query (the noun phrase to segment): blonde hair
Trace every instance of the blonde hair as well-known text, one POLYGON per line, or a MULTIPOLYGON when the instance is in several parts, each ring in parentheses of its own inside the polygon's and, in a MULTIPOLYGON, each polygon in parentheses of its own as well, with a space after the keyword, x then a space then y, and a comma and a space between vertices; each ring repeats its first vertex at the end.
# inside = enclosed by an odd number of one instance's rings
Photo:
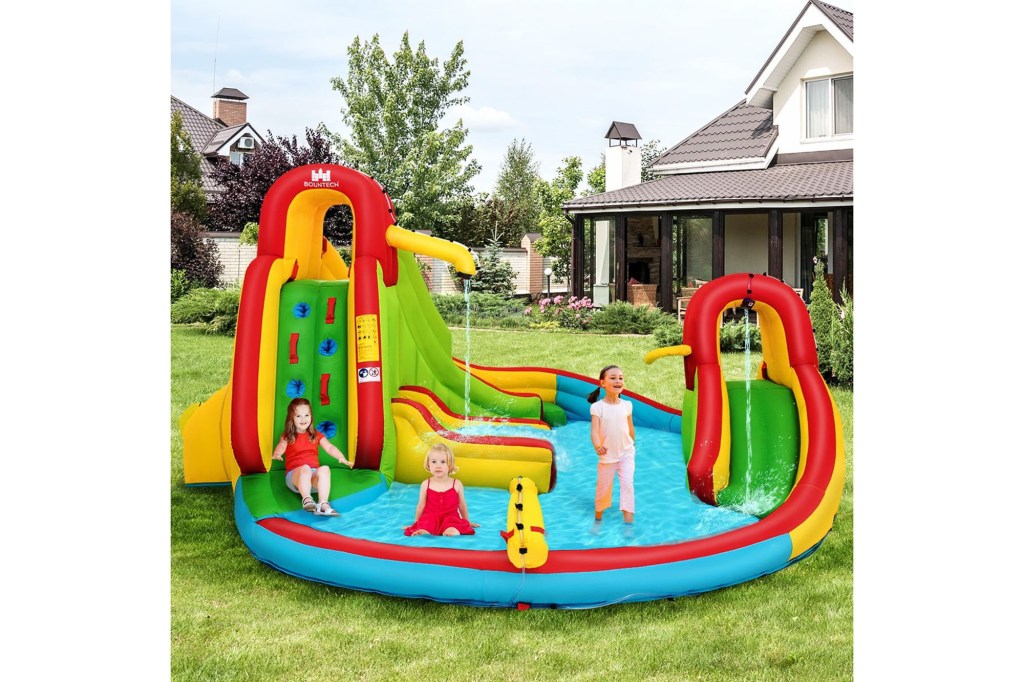
POLYGON ((455 458, 454 453, 450 447, 444 443, 436 443, 429 448, 425 456, 423 466, 429 473, 429 460, 432 454, 443 454, 446 458, 449 469, 449 474, 453 474, 459 470, 455 463, 455 458))

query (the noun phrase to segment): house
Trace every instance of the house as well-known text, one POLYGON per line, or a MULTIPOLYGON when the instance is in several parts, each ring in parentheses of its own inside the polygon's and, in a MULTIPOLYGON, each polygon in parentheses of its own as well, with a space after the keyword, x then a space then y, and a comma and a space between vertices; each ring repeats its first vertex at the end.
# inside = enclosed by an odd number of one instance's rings
POLYGON ((853 293, 853 13, 817 0, 809 0, 752 80, 742 99, 668 150, 650 166, 656 179, 640 183, 639 131, 630 123, 613 122, 606 135, 606 192, 567 201, 561 206, 574 225, 571 252, 573 294, 590 296, 598 305, 631 298, 631 281, 654 289, 658 306, 668 312, 673 310, 682 288, 734 272, 766 273, 802 290, 807 301, 812 288, 815 259, 825 259, 833 298, 839 301, 841 288, 853 293))
MULTIPOLYGON (((247 95, 234 88, 222 88, 212 96, 212 116, 206 115, 172 95, 171 100, 171 115, 178 111, 182 117, 184 130, 189 134, 193 148, 201 158, 202 187, 205 193, 208 206, 217 200, 217 195, 224 190, 212 177, 214 163, 224 159, 239 165, 244 161, 245 157, 265 142, 247 120, 247 95)), ((246 268, 256 255, 256 246, 240 244, 238 232, 204 232, 203 237, 217 244, 220 263, 224 266, 221 281, 227 284, 241 281, 246 268)))
POLYGON ((170 109, 172 117, 176 111, 182 115, 184 129, 190 136, 193 148, 201 158, 202 185, 209 205, 223 189, 212 178, 213 164, 221 157, 240 166, 247 154, 251 153, 265 141, 247 120, 247 95, 234 88, 222 88, 212 96, 212 116, 207 116, 188 104, 171 95, 170 109))

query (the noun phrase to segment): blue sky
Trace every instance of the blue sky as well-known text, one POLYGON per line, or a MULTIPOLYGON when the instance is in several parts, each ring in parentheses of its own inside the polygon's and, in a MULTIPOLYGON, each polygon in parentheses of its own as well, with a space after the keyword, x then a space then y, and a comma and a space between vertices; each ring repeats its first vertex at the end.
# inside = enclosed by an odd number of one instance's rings
MULTIPOLYGON (((367 2, 313 2, 299 0, 285 4, 258 0, 175 0, 171 5, 171 93, 205 113, 212 113, 210 96, 221 87, 234 87, 248 95, 249 119, 261 134, 292 135, 323 121, 332 132, 346 132, 339 110, 344 102, 329 81, 348 72, 346 50, 356 36, 367 41, 376 33, 390 57, 406 30, 414 46, 423 40, 429 55, 443 61, 462 39, 470 73, 469 103, 456 112, 468 126, 475 157, 484 168, 474 182, 477 191, 491 191, 507 147, 516 138, 531 144, 543 177, 550 179, 565 156, 580 155, 586 170, 599 163, 608 127, 613 120, 635 123, 644 141, 659 140, 662 147, 672 146, 736 103, 804 6, 802 0, 732 0, 722 3, 682 0, 625 3, 596 0, 568 2, 449 0, 429 3, 394 0, 367 2)), ((854 12, 854 2, 832 3, 854 12)))

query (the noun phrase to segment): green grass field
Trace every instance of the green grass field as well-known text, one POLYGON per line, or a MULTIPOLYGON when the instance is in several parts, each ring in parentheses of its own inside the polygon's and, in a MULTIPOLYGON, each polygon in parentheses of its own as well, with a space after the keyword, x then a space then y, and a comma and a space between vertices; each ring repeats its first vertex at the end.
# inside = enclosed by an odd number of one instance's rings
MULTIPOLYGON (((846 486, 833 530, 815 554, 777 573, 730 588, 691 597, 580 610, 516 610, 459 606, 356 592, 295 579, 253 559, 236 531, 230 487, 185 488, 177 418, 189 404, 202 401, 228 381, 233 339, 175 325, 171 331, 171 673, 174 680, 493 680, 848 680, 853 678, 853 529, 852 474, 853 392, 833 390, 843 421, 847 463, 846 486)), ((641 359, 653 346, 648 337, 484 330, 470 332, 469 362, 493 366, 542 365, 594 376, 607 363, 622 366, 628 388, 676 408, 681 406, 683 367, 681 358, 667 358, 646 366, 641 359)), ((727 378, 744 378, 743 354, 726 355, 727 378)), ((465 331, 452 330, 454 355, 467 358, 465 331)))

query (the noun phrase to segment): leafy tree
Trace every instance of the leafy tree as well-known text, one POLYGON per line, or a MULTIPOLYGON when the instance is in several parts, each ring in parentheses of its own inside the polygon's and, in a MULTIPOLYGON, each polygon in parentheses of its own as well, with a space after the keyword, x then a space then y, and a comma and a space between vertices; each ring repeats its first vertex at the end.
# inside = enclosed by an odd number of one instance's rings
POLYGON ((572 224, 561 209, 561 205, 574 197, 583 176, 581 158, 577 156, 563 158, 563 165, 557 169, 555 178, 550 182, 539 180, 538 185, 538 194, 541 207, 540 225, 542 236, 537 245, 537 249, 541 254, 553 257, 552 268, 553 274, 560 279, 567 278, 569 273, 572 224))
POLYGON ((503 230, 514 244, 518 244, 524 235, 537 230, 541 210, 538 203, 537 190, 540 179, 538 170, 539 165, 535 158, 531 145, 524 140, 513 140, 507 150, 496 183, 494 196, 506 205, 505 212, 513 223, 503 230))
MULTIPOLYGON (((267 192, 276 180, 291 169, 308 164, 338 163, 325 130, 307 128, 305 134, 305 147, 299 144, 296 137, 276 137, 268 130, 267 142, 261 145, 239 166, 222 159, 214 167, 213 178, 225 188, 210 210, 210 229, 226 231, 242 231, 249 222, 258 223, 263 201, 267 192)), ((349 206, 336 206, 329 209, 324 219, 324 236, 335 246, 351 243, 352 218, 349 206)))
POLYGON ((656 177, 650 168, 653 163, 665 153, 665 148, 659 147, 660 141, 656 139, 644 144, 641 148, 641 182, 647 182, 656 179, 656 177))
POLYGON ((433 236, 450 241, 457 242, 467 246, 476 246, 485 244, 493 233, 482 214, 484 208, 491 200, 488 193, 484 192, 463 200, 453 205, 456 212, 456 220, 448 225, 440 225, 432 232, 433 236))
POLYGON ((181 112, 173 112, 171 119, 170 159, 171 157, 170 174, 171 213, 180 212, 193 216, 197 222, 203 223, 207 215, 207 201, 202 187, 201 158, 193 149, 190 135, 184 129, 181 112))
POLYGON ((484 192, 457 204, 457 219, 452 225, 439 227, 432 235, 469 246, 485 245, 492 240, 497 240, 501 246, 518 247, 522 240, 522 235, 519 231, 517 207, 499 198, 491 196, 484 192))
MULTIPOLYGON (((214 241, 202 238, 202 225, 198 223, 192 215, 184 212, 177 212, 171 214, 171 259, 172 281, 175 276, 174 271, 184 272, 185 283, 178 282, 176 293, 179 297, 185 291, 195 287, 213 288, 217 286, 223 267, 219 260, 219 250, 214 241)), ((182 275, 176 275, 179 281, 182 275)))
POLYGON ((602 193, 606 191, 606 178, 605 157, 603 153, 600 162, 589 171, 586 177, 587 181, 587 187, 582 193, 583 196, 589 196, 602 193))
POLYGON ((258 234, 259 224, 251 221, 245 224, 239 237, 239 243, 243 245, 254 245, 258 244, 258 234))
POLYGON ((332 87, 343 97, 342 119, 351 132, 351 139, 333 135, 345 163, 373 177, 385 187, 395 204, 398 224, 409 229, 429 229, 439 234, 457 223, 471 193, 469 181, 480 172, 480 164, 469 158, 473 148, 466 143, 468 132, 460 119, 452 128, 440 129, 440 120, 451 108, 468 102, 469 98, 459 94, 467 87, 469 77, 462 42, 458 41, 444 65, 428 55, 423 41, 413 52, 407 31, 390 61, 380 45, 378 34, 365 43, 357 36, 348 49, 349 67, 347 76, 331 78, 332 87))

